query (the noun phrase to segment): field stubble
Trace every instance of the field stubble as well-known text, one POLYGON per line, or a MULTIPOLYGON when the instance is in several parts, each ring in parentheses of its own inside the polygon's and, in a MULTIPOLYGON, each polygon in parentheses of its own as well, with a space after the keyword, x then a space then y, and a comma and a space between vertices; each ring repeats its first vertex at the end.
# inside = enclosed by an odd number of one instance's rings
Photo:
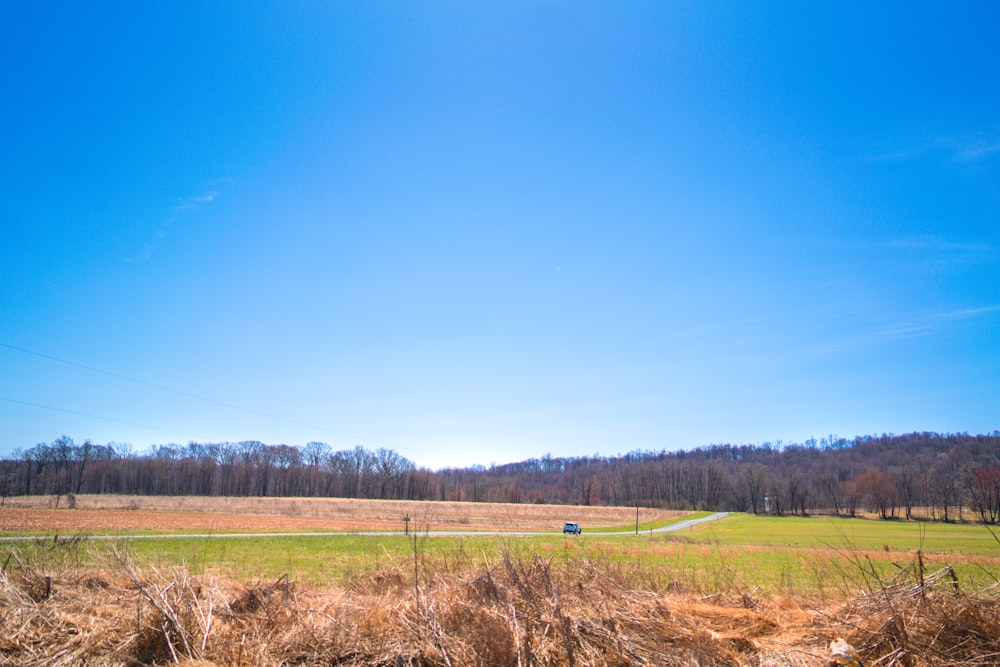
MULTIPOLYGON (((128 496, 109 495, 77 495, 72 498, 73 511, 66 511, 67 502, 64 498, 59 504, 53 496, 34 496, 7 498, 5 509, 0 514, 0 532, 73 530, 90 532, 127 531, 310 531, 402 531, 405 526, 403 517, 410 517, 409 528, 413 530, 458 531, 559 531, 566 520, 578 521, 588 528, 630 525, 635 519, 635 509, 623 507, 405 501, 329 498, 268 498, 128 496)), ((682 516, 682 512, 643 508, 642 521, 663 521, 682 516)))

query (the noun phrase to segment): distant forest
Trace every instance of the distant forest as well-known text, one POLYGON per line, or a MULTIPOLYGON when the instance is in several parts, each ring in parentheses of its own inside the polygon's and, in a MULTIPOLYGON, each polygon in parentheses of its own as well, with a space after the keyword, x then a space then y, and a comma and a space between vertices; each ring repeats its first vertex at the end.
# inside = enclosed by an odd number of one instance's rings
POLYGON ((327 443, 311 442, 302 447, 248 442, 159 446, 138 454, 128 446, 76 443, 67 436, 17 452, 14 458, 0 461, 0 504, 11 495, 51 495, 70 503, 74 494, 112 494, 303 497, 325 497, 662 507, 685 510, 725 510, 777 514, 828 513, 849 516, 864 512, 885 519, 926 518, 947 521, 979 521, 996 525, 1000 519, 1000 430, 987 435, 919 433, 812 440, 802 444, 713 445, 688 451, 635 451, 624 455, 557 458, 547 455, 512 464, 427 470, 388 448, 334 451, 327 443))

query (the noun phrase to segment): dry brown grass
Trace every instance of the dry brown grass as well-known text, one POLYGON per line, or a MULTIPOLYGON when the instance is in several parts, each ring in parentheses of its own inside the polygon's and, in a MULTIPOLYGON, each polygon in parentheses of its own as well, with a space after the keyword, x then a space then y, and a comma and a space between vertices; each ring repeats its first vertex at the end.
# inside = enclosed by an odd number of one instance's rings
POLYGON ((737 591, 707 597, 641 586, 632 572, 610 562, 565 561, 509 549, 499 557, 459 571, 435 571, 422 559, 419 541, 413 540, 413 559, 397 562, 349 587, 306 588, 284 578, 248 586, 216 577, 196 577, 184 570, 138 569, 122 551, 113 566, 98 571, 51 565, 48 572, 15 557, 0 565, 0 665, 223 665, 466 666, 716 665, 799 666, 823 664, 831 638, 845 636, 868 666, 982 666, 1000 664, 1000 593, 996 591, 964 592, 947 568, 928 575, 915 566, 856 599, 834 603, 737 591))
MULTIPOLYGON (((51 496, 9 497, 5 510, 0 513, 0 531, 75 530, 87 531, 152 529, 157 530, 348 530, 366 531, 402 530, 404 516, 411 517, 411 528, 438 530, 524 530, 557 531, 568 520, 579 521, 587 528, 630 525, 635 519, 635 508, 612 507, 376 500, 327 498, 227 498, 101 495, 76 495, 74 511, 54 509, 55 501, 51 496)), ((642 521, 673 518, 683 513, 666 510, 642 509, 642 521)))

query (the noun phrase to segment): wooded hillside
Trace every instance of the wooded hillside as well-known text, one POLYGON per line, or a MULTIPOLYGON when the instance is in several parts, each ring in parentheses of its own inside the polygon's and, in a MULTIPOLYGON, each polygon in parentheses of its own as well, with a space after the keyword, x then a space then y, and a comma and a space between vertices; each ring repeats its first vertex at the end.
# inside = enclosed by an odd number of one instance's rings
POLYGON ((885 519, 923 517, 941 520, 974 520, 994 524, 1000 522, 1000 430, 988 435, 918 433, 814 440, 801 444, 716 445, 680 452, 635 451, 624 455, 556 458, 547 455, 512 464, 431 470, 421 468, 389 448, 335 451, 325 443, 312 442, 302 447, 257 442, 165 444, 137 454, 128 446, 76 443, 66 436, 19 451, 14 458, 0 461, 0 499, 17 495, 53 495, 58 498, 84 492, 159 495, 344 497, 355 498, 635 506, 743 511, 779 514, 827 512, 852 516, 864 510, 885 519))

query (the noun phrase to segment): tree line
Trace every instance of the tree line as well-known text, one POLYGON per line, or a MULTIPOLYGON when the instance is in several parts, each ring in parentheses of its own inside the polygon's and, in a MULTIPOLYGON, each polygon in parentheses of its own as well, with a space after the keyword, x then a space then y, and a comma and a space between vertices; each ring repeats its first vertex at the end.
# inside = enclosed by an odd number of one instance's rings
POLYGON ((76 443, 66 436, 16 452, 12 458, 0 461, 0 502, 14 495, 51 495, 58 499, 82 493, 225 496, 282 496, 635 506, 693 510, 725 510, 777 514, 806 514, 820 512, 851 516, 867 511, 883 519, 974 520, 992 524, 1000 523, 1000 430, 987 435, 920 433, 811 440, 804 443, 720 444, 684 451, 636 451, 616 456, 556 457, 549 455, 509 464, 428 470, 388 448, 335 450, 324 442, 311 442, 302 447, 254 441, 157 445, 142 453, 120 444, 76 443))

